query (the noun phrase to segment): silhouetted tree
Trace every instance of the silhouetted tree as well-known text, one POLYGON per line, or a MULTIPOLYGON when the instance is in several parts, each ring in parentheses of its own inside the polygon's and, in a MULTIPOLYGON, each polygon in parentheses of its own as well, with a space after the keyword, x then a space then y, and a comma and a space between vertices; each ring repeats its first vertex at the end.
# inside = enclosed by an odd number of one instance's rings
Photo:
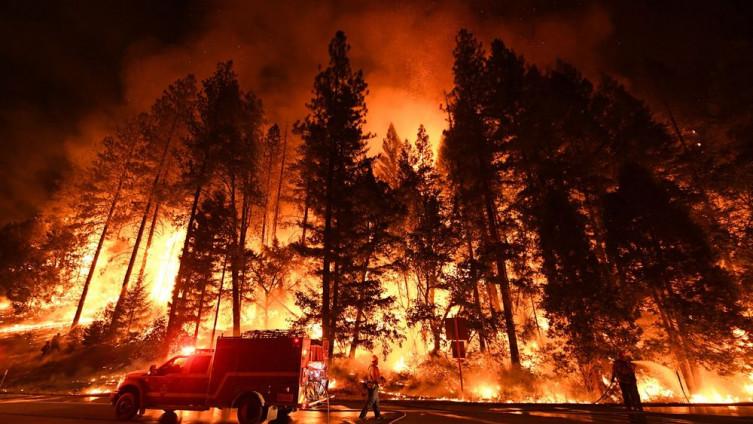
MULTIPOLYGON (((202 191, 208 187, 219 186, 227 193, 228 206, 231 211, 234 234, 230 249, 230 266, 233 306, 233 330, 235 335, 240 335, 240 313, 243 270, 247 253, 246 243, 250 222, 250 210, 259 193, 256 177, 257 155, 263 121, 263 114, 260 100, 251 93, 242 93, 230 61, 218 64, 216 72, 202 83, 202 90, 199 94, 197 103, 198 117, 191 127, 191 137, 187 138, 189 157, 185 164, 186 185, 194 187, 193 201, 188 218, 187 232, 182 257, 186 255, 193 236, 192 230, 202 191)), ((173 292, 167 329, 168 339, 174 338, 177 322, 174 314, 180 309, 187 278, 183 269, 185 262, 181 261, 173 292)))
POLYGON ((380 340, 384 351, 388 351, 390 342, 403 340, 398 328, 398 320, 392 309, 394 298, 388 295, 383 283, 383 276, 392 266, 394 259, 393 253, 400 237, 392 232, 401 210, 395 194, 386 183, 377 180, 373 172, 370 161, 365 161, 353 185, 348 200, 352 203, 350 215, 339 218, 340 223, 350 229, 345 236, 345 243, 350 249, 338 253, 339 269, 342 275, 342 285, 338 301, 333 303, 333 315, 340 317, 336 323, 340 342, 350 342, 349 357, 354 358, 358 347, 373 348, 376 340, 380 340))
POLYGON ((0 294, 9 300, 17 314, 33 312, 35 308, 53 300, 54 297, 61 297, 75 283, 76 273, 80 265, 81 253, 85 239, 78 234, 72 226, 56 221, 45 221, 38 216, 24 221, 6 224, 0 228, 0 294))
POLYGON ((330 64, 315 77, 313 95, 307 106, 309 114, 304 120, 296 123, 294 131, 303 139, 298 167, 301 177, 299 189, 306 194, 306 212, 310 208, 319 222, 304 223, 304 231, 309 224, 311 232, 306 243, 315 246, 305 249, 305 254, 321 259, 321 295, 319 301, 324 339, 336 340, 334 332, 337 317, 330 313, 335 309, 340 280, 336 255, 348 248, 344 243, 348 229, 340 225, 341 220, 350 214, 346 195, 365 156, 367 135, 363 130, 366 112, 365 96, 368 90, 361 71, 353 71, 348 56, 349 45, 343 32, 338 30, 329 46, 330 64))
POLYGON ((150 114, 145 116, 141 132, 145 142, 138 155, 139 161, 133 161, 137 166, 138 171, 134 191, 143 198, 143 211, 121 287, 120 295, 113 311, 110 333, 115 334, 122 325, 123 317, 127 315, 124 309, 124 303, 128 295, 128 288, 149 216, 153 214, 146 248, 143 255, 142 266, 138 284, 142 285, 143 269, 151 242, 155 225, 158 217, 158 209, 161 201, 165 194, 163 189, 169 172, 171 153, 176 153, 176 147, 181 137, 187 136, 187 128, 193 120, 196 90, 195 79, 189 76, 172 84, 155 103, 150 114))
MULTIPOLYGON (((482 113, 487 86, 486 76, 485 53, 481 45, 469 31, 461 30, 456 39, 457 43, 453 53, 455 60, 453 68, 455 85, 448 98, 447 110, 450 116, 450 126, 445 132, 445 138, 441 147, 442 161, 454 190, 458 192, 458 199, 463 204, 464 216, 479 225, 485 255, 496 268, 494 278, 501 289, 505 328, 509 344, 511 363, 518 368, 520 360, 512 303, 512 297, 506 261, 505 237, 498 214, 498 198, 504 188, 497 172, 497 155, 499 148, 489 136, 489 129, 482 113)), ((494 309, 499 309, 495 285, 488 285, 487 290, 494 309)))
POLYGON ((375 172, 378 178, 385 182, 393 189, 397 187, 399 183, 399 162, 404 143, 399 137, 392 123, 388 127, 387 133, 382 142, 382 152, 379 156, 376 162, 375 172))
POLYGON ((420 125, 415 143, 404 145, 398 163, 398 186, 406 205, 406 216, 407 224, 405 240, 405 261, 416 282, 417 294, 415 303, 408 311, 407 322, 424 324, 430 330, 433 340, 432 355, 437 355, 439 351, 444 319, 453 305, 439 306, 436 301, 436 291, 441 290, 447 291, 449 275, 448 267, 458 246, 458 235, 451 226, 449 204, 442 196, 442 183, 439 173, 435 168, 430 142, 424 127, 420 125))
POLYGON ((232 210, 224 193, 217 191, 203 201, 197 213, 191 241, 187 257, 180 259, 185 261, 188 284, 185 289, 183 314, 182 323, 193 325, 193 339, 197 339, 202 320, 209 311, 220 289, 217 277, 233 243, 234 234, 232 210))
POLYGON ((263 321, 265 329, 270 329, 269 322, 269 314, 271 307, 271 303, 274 296, 283 297, 286 291, 292 289, 292 283, 290 280, 290 274, 296 264, 294 260, 294 253, 292 249, 286 246, 282 246, 274 240, 271 245, 262 247, 259 253, 252 256, 249 261, 249 270, 251 278, 254 283, 262 293, 262 298, 261 305, 263 312, 263 321))
POLYGON ((78 190, 80 197, 75 219, 83 225, 93 227, 99 227, 99 235, 97 244, 94 251, 75 314, 72 323, 72 328, 78 325, 104 242, 112 225, 118 223, 119 217, 117 213, 120 202, 133 177, 133 170, 131 164, 139 142, 139 120, 132 120, 116 130, 116 137, 107 137, 102 140, 103 147, 95 160, 78 186, 78 190))
POLYGON ((659 181, 643 168, 633 164, 626 164, 621 171, 618 191, 607 196, 605 214, 608 233, 608 244, 611 255, 615 260, 625 285, 635 297, 647 300, 643 307, 658 314, 660 326, 664 331, 667 342, 692 390, 695 364, 699 363, 719 369, 729 369, 735 366, 734 356, 730 356, 739 340, 738 330, 747 331, 749 323, 743 312, 738 285, 731 280, 729 274, 717 264, 716 257, 699 225, 692 220, 685 205, 672 194, 678 191, 671 183, 659 181))
POLYGON ((274 123, 268 130, 261 144, 260 157, 261 161, 259 181, 263 182, 262 193, 262 210, 260 239, 262 245, 267 245, 267 233, 268 212, 274 179, 273 172, 273 167, 279 159, 281 146, 281 136, 279 126, 274 123))

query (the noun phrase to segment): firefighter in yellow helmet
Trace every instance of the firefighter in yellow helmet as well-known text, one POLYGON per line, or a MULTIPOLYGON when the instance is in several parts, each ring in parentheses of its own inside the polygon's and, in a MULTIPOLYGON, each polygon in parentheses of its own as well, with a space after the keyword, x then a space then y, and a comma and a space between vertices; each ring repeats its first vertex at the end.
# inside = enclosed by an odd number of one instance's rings
POLYGON ((381 415, 380 412, 378 395, 379 385, 382 380, 378 365, 378 357, 373 354, 371 363, 368 369, 366 377, 364 381, 364 385, 367 391, 367 400, 360 413, 359 418, 363 420, 366 416, 369 409, 373 407, 374 414, 376 419, 380 419, 381 415))

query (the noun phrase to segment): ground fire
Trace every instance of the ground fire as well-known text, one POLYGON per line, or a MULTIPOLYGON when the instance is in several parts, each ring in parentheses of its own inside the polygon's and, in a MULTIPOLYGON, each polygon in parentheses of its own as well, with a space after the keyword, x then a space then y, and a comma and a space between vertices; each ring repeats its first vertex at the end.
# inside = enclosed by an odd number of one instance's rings
MULTIPOLYGON (((643 75, 601 52, 626 23, 607 6, 596 5, 573 13, 531 17, 533 44, 516 22, 485 1, 470 11, 463 5, 399 6, 399 17, 378 6, 355 6, 348 12, 306 6, 327 36, 310 25, 290 25, 290 57, 256 28, 235 22, 231 15, 259 17, 247 5, 228 3, 228 11, 212 11, 205 31, 161 47, 144 41, 122 53, 123 104, 82 119, 74 141, 65 138, 65 169, 48 181, 49 193, 29 211, 0 214, 0 392, 75 395, 93 403, 110 396, 118 419, 131 419, 158 410, 213 414, 235 408, 239 422, 256 422, 329 405, 330 399, 359 400, 376 386, 383 402, 426 402, 612 405, 637 388, 636 413, 651 405, 734 404, 753 402, 753 230, 753 118, 745 62, 725 55, 705 78, 647 65, 643 75), (383 382, 364 379, 375 354, 383 382), (385 16, 407 29, 381 35, 385 16), (694 87, 706 83, 694 96, 678 87, 694 87)), ((16 175, 11 193, 26 180, 49 178, 30 161, 28 174, 16 175)), ((671 66, 693 62, 652 46, 671 66)), ((292 12, 267 5, 262 10, 286 17, 292 12)))

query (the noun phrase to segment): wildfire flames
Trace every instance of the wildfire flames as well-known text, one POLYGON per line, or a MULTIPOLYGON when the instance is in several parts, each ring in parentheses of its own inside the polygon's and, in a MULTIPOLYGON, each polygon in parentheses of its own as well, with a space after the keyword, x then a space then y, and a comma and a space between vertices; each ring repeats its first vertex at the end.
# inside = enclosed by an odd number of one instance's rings
MULTIPOLYGON (((90 349, 100 361, 75 376, 78 394, 96 396, 112 391, 110 384, 129 367, 148 366, 157 352, 188 355, 201 348, 212 348, 218 336, 262 329, 296 329, 315 339, 330 338, 334 355, 328 389, 344 393, 356 393, 372 355, 381 355, 386 392, 391 397, 499 402, 593 402, 600 394, 606 403, 620 400, 610 370, 618 350, 628 346, 648 357, 635 359, 639 395, 648 402, 731 403, 753 401, 753 377, 748 364, 727 372, 718 356, 710 359, 684 346, 684 323, 695 324, 697 294, 669 303, 674 294, 724 285, 715 300, 733 296, 744 271, 738 251, 715 255, 703 232, 720 222, 695 223, 695 215, 725 215, 732 201, 714 192, 706 205, 691 203, 679 229, 658 242, 653 235, 680 206, 704 196, 670 197, 697 184, 696 171, 664 169, 664 157, 645 159, 648 165, 617 162, 629 142, 613 134, 632 133, 619 125, 636 116, 639 136, 689 155, 684 136, 700 149, 697 130, 675 128, 682 150, 650 110, 615 81, 593 83, 565 64, 540 69, 498 41, 488 47, 464 29, 455 38, 459 48, 447 49, 441 81, 410 81, 419 88, 398 89, 382 80, 372 95, 362 73, 351 68, 348 39, 338 31, 328 48, 330 68, 320 67, 312 101, 305 101, 309 116, 293 125, 270 122, 282 112, 263 110, 261 98, 242 85, 232 62, 221 62, 206 80, 187 75, 173 83, 143 114, 127 119, 99 144, 91 163, 78 164, 61 193, 81 195, 81 199, 56 199, 49 212, 34 218, 34 244, 54 253, 18 267, 21 278, 52 262, 61 269, 39 293, 16 288, 0 299, 0 337, 19 364, 37 363, 70 366, 77 353, 90 349), (366 103, 372 100, 382 106, 375 119, 380 125, 394 118, 400 130, 416 125, 415 140, 399 138, 396 127, 389 124, 381 153, 369 134, 366 103), (631 186, 624 172, 658 192, 656 209, 637 217, 620 215, 643 185, 631 186), (542 99, 536 97, 499 101, 471 91, 494 88, 499 96, 551 94, 561 83, 565 87, 554 111, 537 108, 542 99), (687 273, 653 275, 673 253, 683 258, 687 273), (466 336, 449 337, 448 319, 467 320, 466 336), (521 90, 498 87, 517 66, 521 90), (629 286, 594 309, 581 304, 629 286), (383 106, 420 89, 434 94, 413 96, 391 109, 383 106), (603 163, 579 157, 593 147, 593 157, 612 155, 603 163), (321 109, 346 102, 336 96, 348 97, 348 112, 321 109), (620 230, 652 220, 663 221, 653 227, 620 230), (583 117, 582 129, 568 127, 574 115, 583 117), (117 359, 106 348, 129 345, 117 359), (611 306, 634 302, 613 316, 611 306), (472 83, 467 75, 483 76, 485 85, 472 83), (642 229, 649 241, 629 238, 642 229), (676 311, 691 303, 689 318, 676 311), (338 132, 328 128, 350 118, 338 132), (716 359, 719 370, 702 368, 716 359), (657 264, 643 264, 651 252, 657 264), (582 293, 556 304, 577 289, 582 293), (542 125, 555 113, 555 125, 542 125), (551 146, 534 144, 556 138, 551 146)), ((719 329, 730 351, 750 351, 753 343, 744 328, 751 307, 740 300, 735 323, 719 329)), ((749 221, 753 214, 748 205, 736 213, 749 221)), ((727 221, 730 232, 746 233, 727 221)), ((720 301, 723 312, 736 309, 720 301)))

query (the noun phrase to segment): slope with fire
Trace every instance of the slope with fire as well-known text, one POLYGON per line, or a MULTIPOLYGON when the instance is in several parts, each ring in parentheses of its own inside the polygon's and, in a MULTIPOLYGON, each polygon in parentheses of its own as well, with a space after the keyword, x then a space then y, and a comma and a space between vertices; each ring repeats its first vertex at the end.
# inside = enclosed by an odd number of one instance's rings
POLYGON ((441 109, 448 117, 440 140, 434 140, 419 122, 415 138, 403 139, 390 126, 379 153, 366 129, 368 90, 364 75, 351 64, 346 34, 338 31, 328 47, 329 57, 316 76, 306 114, 290 126, 270 122, 260 98, 241 84, 230 61, 217 64, 216 71, 200 80, 191 74, 172 83, 146 112, 125 118, 98 146, 87 165, 75 170, 47 209, 32 219, 0 228, 0 347, 6 366, 2 389, 91 393, 113 390, 126 371, 167 359, 183 347, 214 348, 216 342, 254 330, 289 329, 327 340, 335 394, 355 396, 371 351, 386 358, 389 396, 531 402, 591 402, 608 390, 612 358, 623 349, 637 358, 640 395, 655 401, 732 402, 753 400, 750 287, 751 267, 750 188, 732 183, 753 175, 727 147, 743 142, 732 132, 708 149, 697 132, 663 120, 612 78, 592 83, 562 61, 546 69, 533 66, 497 39, 487 47, 466 30, 459 31, 454 50, 454 82, 441 109), (470 328, 462 389, 443 322, 452 317, 462 318, 470 328), (698 157, 712 158, 713 166, 699 166, 698 157))

